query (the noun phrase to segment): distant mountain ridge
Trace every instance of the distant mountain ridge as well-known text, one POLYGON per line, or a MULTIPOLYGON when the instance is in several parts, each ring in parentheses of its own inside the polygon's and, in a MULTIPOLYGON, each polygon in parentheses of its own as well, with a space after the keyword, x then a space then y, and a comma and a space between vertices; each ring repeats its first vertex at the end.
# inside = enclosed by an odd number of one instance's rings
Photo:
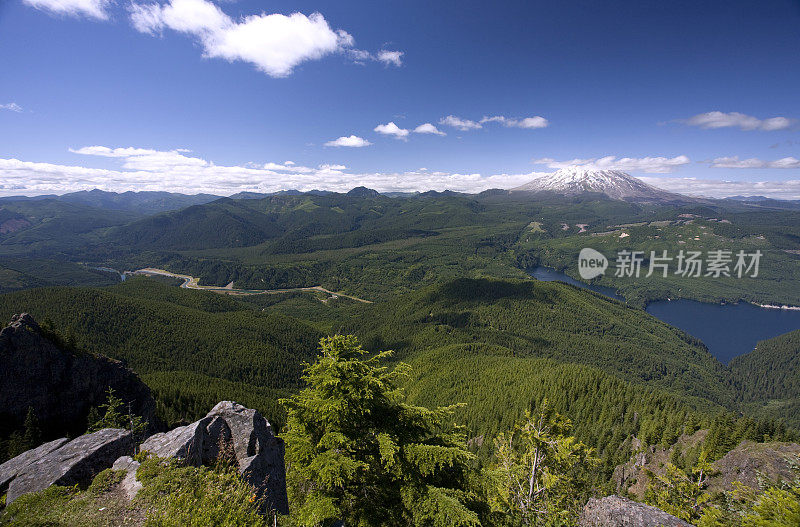
POLYGON ((647 184, 636 178, 624 172, 616 170, 594 170, 582 167, 567 167, 559 170, 553 174, 539 177, 525 184, 510 190, 510 192, 550 192, 567 196, 575 196, 588 193, 600 193, 611 199, 631 201, 654 201, 658 202, 679 201, 692 201, 692 198, 669 192, 647 184))
POLYGON ((94 189, 87 191, 79 191, 61 195, 23 196, 12 196, 0 198, 0 203, 20 201, 32 201, 51 200, 109 210, 135 212, 141 214, 153 214, 211 202, 220 198, 221 196, 203 193, 191 195, 179 193, 156 191, 128 191, 120 193, 94 189))

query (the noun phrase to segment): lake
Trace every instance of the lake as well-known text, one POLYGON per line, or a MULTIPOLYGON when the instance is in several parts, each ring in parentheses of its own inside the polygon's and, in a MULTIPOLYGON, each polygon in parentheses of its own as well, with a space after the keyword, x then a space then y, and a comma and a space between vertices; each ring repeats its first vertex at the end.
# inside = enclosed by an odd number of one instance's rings
MULTIPOLYGON (((680 329, 704 342, 714 357, 726 364, 733 358, 752 351, 758 341, 774 337, 800 328, 800 311, 762 308, 749 303, 727 304, 713 304, 683 299, 669 301, 665 300, 650 303, 645 311, 661 320, 680 329)), ((550 281, 557 280, 597 292, 618 300, 625 301, 612 288, 582 283, 554 269, 543 267, 537 267, 529 270, 529 274, 539 280, 550 281)))

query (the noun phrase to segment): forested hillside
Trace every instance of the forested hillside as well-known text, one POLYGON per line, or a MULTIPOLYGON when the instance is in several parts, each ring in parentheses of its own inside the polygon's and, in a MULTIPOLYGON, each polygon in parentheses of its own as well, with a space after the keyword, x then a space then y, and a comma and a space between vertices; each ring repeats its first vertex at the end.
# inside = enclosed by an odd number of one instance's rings
POLYGON ((0 317, 9 318, 14 313, 25 311, 63 336, 75 347, 124 361, 149 384, 166 421, 194 417, 222 399, 232 398, 262 410, 269 419, 279 424, 283 419, 276 400, 298 389, 302 362, 313 356, 321 334, 307 323, 276 313, 265 313, 247 308, 224 296, 180 289, 145 279, 138 279, 105 289, 71 288, 52 288, 36 289, 0 296, 0 317))
POLYGON ((373 310, 345 325, 342 331, 359 333, 369 348, 392 348, 403 360, 418 351, 449 346, 479 346, 487 354, 526 358, 548 358, 560 361, 592 365, 631 381, 645 383, 680 394, 698 396, 722 405, 729 405, 733 400, 733 393, 721 380, 723 366, 713 358, 699 341, 641 311, 600 295, 557 282, 549 282, 463 278, 422 289, 376 306, 373 310))
MULTIPOLYGON (((277 400, 299 390, 302 364, 315 356, 318 339, 325 333, 356 333, 370 350, 395 349, 394 359, 411 363, 413 376, 405 383, 411 400, 428 405, 467 404, 456 413, 481 451, 484 440, 511 426, 524 411, 547 397, 556 410, 574 420, 576 436, 599 451, 606 476, 630 455, 621 445, 632 435, 647 443, 671 444, 682 432, 713 424, 715 419, 737 408, 737 399, 723 367, 695 340, 639 310, 590 292, 560 283, 489 279, 455 279, 397 296, 394 300, 370 305, 352 302, 323 304, 310 295, 235 297, 184 289, 153 279, 137 278, 106 288, 41 288, 0 296, 0 317, 26 310, 78 347, 126 361, 152 389, 164 420, 196 419, 218 400, 233 399, 259 409, 279 427, 285 418, 277 400)), ((728 426, 742 437, 784 436, 779 423, 742 423, 729 419, 728 426)))
POLYGON ((796 428, 800 428, 800 331, 794 331, 759 343, 753 352, 733 359, 730 364, 733 385, 742 404, 750 410, 765 416, 785 419, 787 423, 796 428))

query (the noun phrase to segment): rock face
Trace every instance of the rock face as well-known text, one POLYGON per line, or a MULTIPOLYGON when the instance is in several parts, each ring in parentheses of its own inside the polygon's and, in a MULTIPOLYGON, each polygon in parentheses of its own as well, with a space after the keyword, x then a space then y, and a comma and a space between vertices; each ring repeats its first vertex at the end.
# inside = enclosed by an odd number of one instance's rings
POLYGON ((286 489, 283 441, 275 435, 270 424, 256 411, 230 401, 224 401, 217 404, 206 417, 192 424, 163 433, 156 434, 147 439, 140 448, 160 457, 179 458, 192 465, 211 464, 226 450, 231 450, 243 479, 257 489, 258 493, 265 498, 265 508, 287 514, 289 509, 286 489))
POLYGON ((734 481, 738 481, 743 484, 755 489, 760 488, 760 481, 765 479, 773 482, 782 481, 792 481, 796 476, 796 468, 800 460, 800 444, 775 442, 771 443, 754 443, 750 441, 744 441, 713 464, 717 472, 709 480, 709 488, 713 490, 721 489, 730 490, 734 481))
MULTIPOLYGON (((744 441, 726 455, 712 464, 714 470, 708 479, 706 490, 711 493, 732 490, 735 480, 757 490, 763 482, 773 482, 792 480, 795 476, 795 469, 800 459, 800 443, 754 443, 750 441, 744 441)), ((691 448, 697 448, 706 438, 708 430, 699 430, 691 435, 682 435, 675 443, 666 449, 659 446, 650 446, 644 449, 631 447, 635 453, 627 463, 617 466, 614 471, 613 478, 617 491, 621 493, 627 492, 641 499, 650 480, 646 473, 651 472, 656 475, 663 475, 667 464, 676 449, 683 452, 691 448)))
POLYGON ((0 465, 0 495, 4 494, 7 490, 10 483, 15 477, 36 461, 67 443, 69 439, 61 438, 44 444, 27 451, 15 457, 0 465))
POLYGON ((155 403, 147 386, 130 370, 117 361, 103 357, 61 349, 45 335, 30 315, 24 313, 13 317, 11 323, 0 332, 0 363, 4 364, 0 372, 0 419, 9 430, 20 429, 29 407, 33 408, 45 436, 76 435, 84 431, 89 408, 105 403, 107 389, 109 385, 125 403, 130 403, 132 412, 141 416, 150 423, 151 433, 161 427, 155 416, 155 403))
POLYGON ((583 510, 578 523, 579 527, 692 527, 690 524, 657 508, 636 502, 617 496, 608 496, 600 499, 593 498, 589 500, 583 510))
POLYGON ((91 481, 96 474, 109 467, 121 456, 133 452, 133 441, 130 432, 122 429, 104 429, 97 432, 81 436, 71 441, 58 440, 29 451, 0 466, 0 473, 14 471, 15 473, 8 486, 7 503, 12 503, 21 495, 42 490, 52 485, 64 485, 85 484, 91 481), (41 447, 56 444, 60 441, 65 441, 55 449, 41 447))

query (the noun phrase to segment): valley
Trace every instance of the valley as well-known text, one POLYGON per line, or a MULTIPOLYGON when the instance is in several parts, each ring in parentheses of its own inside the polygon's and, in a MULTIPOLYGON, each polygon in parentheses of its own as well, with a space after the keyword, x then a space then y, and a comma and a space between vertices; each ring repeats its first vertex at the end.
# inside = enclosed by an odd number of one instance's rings
POLYGON ((279 294, 297 292, 316 292, 328 295, 328 298, 335 299, 341 297, 364 303, 371 303, 371 301, 363 299, 342 293, 336 293, 328 290, 320 286, 316 286, 282 289, 258 290, 234 289, 232 281, 224 287, 206 286, 199 285, 197 278, 187 275, 176 274, 161 269, 151 268, 144 268, 138 270, 125 272, 124 275, 143 276, 162 276, 182 280, 180 287, 184 288, 201 290, 224 294, 239 295, 279 294))
MULTIPOLYGON (((463 425, 473 453, 483 463, 493 459, 493 438, 513 427, 525 410, 546 404, 572 422, 574 436, 594 450, 600 463, 590 479, 595 488, 606 488, 617 467, 628 462, 637 444, 669 446, 697 430, 712 431, 704 447, 718 459, 742 440, 793 440, 800 429, 795 374, 781 375, 770 364, 783 360, 792 371, 798 350, 787 336, 800 329, 798 311, 759 308, 748 303, 798 303, 800 286, 792 277, 799 272, 793 210, 750 208, 725 202, 634 202, 582 194, 568 197, 517 191, 479 195, 435 193, 390 198, 376 193, 279 195, 249 199, 223 199, 135 218, 106 209, 103 226, 86 230, 48 220, 49 235, 26 233, 44 229, 37 215, 24 216, 30 226, 0 235, 0 266, 9 270, 0 295, 0 319, 25 311, 73 348, 119 360, 137 372, 153 394, 158 417, 170 425, 200 419, 219 401, 234 400, 263 414, 278 430, 288 426, 285 400, 303 390, 303 369, 316 357, 317 343, 328 335, 354 335, 369 354, 392 349, 387 365, 410 369, 400 385, 409 403, 433 407, 457 404, 452 417, 463 425), (615 251, 673 249, 691 240, 704 250, 725 247, 764 251, 758 278, 615 278, 612 271, 588 283, 577 278, 577 253, 586 246, 611 256, 615 251)), ((41 200, 24 206, 54 214, 64 205, 41 200)))

